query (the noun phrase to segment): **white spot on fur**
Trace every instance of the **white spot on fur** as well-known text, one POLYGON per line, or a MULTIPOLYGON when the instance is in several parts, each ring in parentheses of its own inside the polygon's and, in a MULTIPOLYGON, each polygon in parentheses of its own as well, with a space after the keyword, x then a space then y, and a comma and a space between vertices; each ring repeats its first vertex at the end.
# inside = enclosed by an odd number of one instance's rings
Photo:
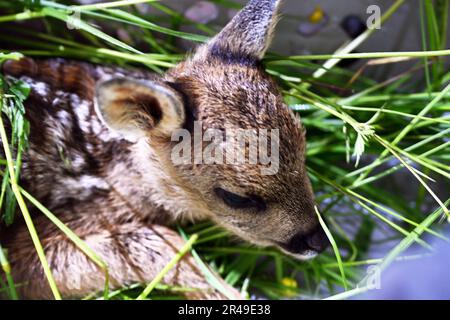
POLYGON ((41 82, 26 76, 22 76, 20 79, 29 85, 31 89, 39 95, 45 98, 47 97, 50 92, 50 88, 48 84, 44 82, 41 82))
POLYGON ((108 190, 109 186, 104 179, 94 176, 88 175, 84 175, 77 178, 73 178, 65 176, 61 178, 57 183, 64 187, 56 188, 52 190, 53 202, 57 203, 61 200, 66 199, 70 197, 75 198, 79 201, 87 200, 93 193, 97 189, 108 190))
MULTIPOLYGON (((95 135, 99 139, 105 142, 110 141, 114 139, 121 139, 122 137, 118 134, 108 129, 101 121, 93 109, 91 101, 81 99, 78 95, 74 94, 70 94, 70 102, 76 113, 78 120, 79 125, 81 130, 86 133, 95 135)), ((86 145, 87 148, 92 150, 92 146, 86 145)))
POLYGON ((70 114, 65 110, 62 110, 57 112, 57 116, 59 120, 62 125, 68 127, 66 128, 71 128, 72 126, 72 122, 73 120, 70 114))
POLYGON ((85 164, 85 160, 82 155, 76 154, 75 154, 71 160, 71 167, 75 170, 80 170, 85 164))
POLYGON ((97 74, 101 82, 102 81, 107 81, 112 79, 115 78, 125 77, 125 74, 116 70, 108 70, 108 69, 104 67, 98 66, 96 69, 97 74))
POLYGON ((90 102, 86 100, 82 100, 79 96, 75 94, 71 94, 70 97, 70 102, 74 110, 77 115, 81 129, 86 132, 89 132, 89 128, 90 128, 89 124, 91 115, 90 117, 90 110, 91 102, 90 102))
POLYGON ((78 179, 77 184, 82 187, 88 189, 94 188, 101 189, 108 189, 108 184, 101 178, 100 178, 93 176, 85 175, 78 179))

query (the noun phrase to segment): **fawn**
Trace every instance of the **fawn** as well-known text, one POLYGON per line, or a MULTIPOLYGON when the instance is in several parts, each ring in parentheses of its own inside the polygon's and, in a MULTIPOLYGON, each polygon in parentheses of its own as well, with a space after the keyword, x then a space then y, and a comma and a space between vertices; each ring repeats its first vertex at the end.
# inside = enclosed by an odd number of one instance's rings
MULTIPOLYGON (((305 133, 298 119, 284 102, 277 84, 264 70, 261 61, 270 43, 278 17, 280 0, 251 0, 218 35, 199 47, 191 56, 160 77, 145 71, 123 69, 61 59, 7 61, 3 66, 3 73, 29 83, 32 90, 26 102, 26 116, 30 124, 29 148, 23 157, 20 184, 56 215, 95 251, 108 266, 112 288, 151 281, 185 243, 170 226, 179 221, 209 219, 250 243, 261 246, 275 246, 299 259, 310 258, 323 250, 328 242, 314 210, 314 196, 305 166, 305 133), (212 128, 222 131, 237 129, 279 129, 279 158, 277 172, 273 174, 261 174, 262 164, 217 164, 187 163, 174 165, 171 156, 175 143, 171 137, 178 130, 192 132, 195 122, 200 122, 202 132, 212 128)), ((33 218, 58 288, 65 298, 81 297, 103 289, 105 278, 103 272, 44 216, 34 211, 33 218)), ((8 251, 14 279, 20 286, 21 297, 31 299, 52 298, 51 291, 25 225, 19 220, 10 227, 0 226, 0 241, 8 251)), ((224 294, 207 282, 189 253, 162 279, 165 284, 184 286, 199 289, 186 294, 187 298, 225 298, 224 294)), ((236 141, 228 140, 219 146, 225 150, 236 141)), ((230 287, 235 299, 240 296, 230 287)))

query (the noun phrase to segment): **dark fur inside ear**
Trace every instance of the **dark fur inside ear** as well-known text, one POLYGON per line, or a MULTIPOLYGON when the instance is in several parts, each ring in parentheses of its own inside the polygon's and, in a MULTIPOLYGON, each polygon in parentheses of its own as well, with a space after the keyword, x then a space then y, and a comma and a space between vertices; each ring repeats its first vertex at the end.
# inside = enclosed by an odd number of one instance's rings
POLYGON ((134 120, 139 125, 144 128, 149 129, 158 125, 158 124, 162 119, 162 113, 161 106, 159 102, 154 96, 143 93, 135 93, 132 91, 122 93, 126 98, 119 98, 115 101, 111 102, 117 107, 115 108, 120 108, 124 105, 129 107, 128 114, 124 114, 124 120, 134 120), (127 116, 131 117, 131 119, 127 119, 127 116))
POLYGON ((193 133, 194 121, 198 121, 197 107, 189 96, 186 92, 187 92, 186 87, 185 89, 186 84, 182 82, 167 82, 166 84, 172 88, 179 93, 182 98, 183 102, 184 109, 185 115, 185 120, 182 126, 182 128, 187 130, 191 133, 193 133))
POLYGON ((121 78, 107 81, 99 84, 96 89, 96 94, 95 101, 97 113, 110 128, 121 133, 129 140, 136 140, 144 136, 156 133, 166 135, 170 135, 173 130, 180 128, 185 119, 184 107, 182 99, 178 93, 170 87, 165 84, 152 81, 147 81, 121 78))
POLYGON ((206 58, 204 54, 217 56, 240 61, 240 63, 254 63, 254 61, 262 59, 271 42, 273 33, 277 20, 277 16, 281 0, 251 0, 232 20, 225 28, 204 47, 200 48, 197 54, 199 58, 206 58))

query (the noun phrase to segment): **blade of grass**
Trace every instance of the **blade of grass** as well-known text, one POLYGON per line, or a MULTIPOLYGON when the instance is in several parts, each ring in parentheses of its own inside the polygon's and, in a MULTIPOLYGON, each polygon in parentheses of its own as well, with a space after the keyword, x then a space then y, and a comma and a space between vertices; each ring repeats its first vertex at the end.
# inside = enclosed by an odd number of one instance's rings
POLYGON ((414 176, 423 186, 428 192, 436 201, 442 209, 444 213, 447 217, 449 222, 450 222, 450 214, 448 210, 442 201, 437 196, 433 191, 423 180, 415 171, 415 170, 404 161, 402 157, 397 154, 389 143, 377 135, 374 135, 375 139, 381 144, 401 162, 414 176))
MULTIPOLYGON (((202 273, 203 274, 210 285, 223 294, 228 298, 232 300, 236 299, 236 297, 233 293, 229 292, 211 271, 208 267, 202 260, 196 250, 192 249, 191 253, 195 260, 202 273)), ((185 232, 179 227, 178 230, 181 235, 183 239, 188 240, 188 238, 185 232)))
MULTIPOLYGON (((0 118, 0 136, 4 150, 5 155, 8 162, 8 167, 11 179, 11 187, 23 216, 31 237, 40 261, 43 267, 44 273, 47 278, 49 285, 55 299, 57 300, 61 300, 61 296, 59 292, 51 271, 47 260, 41 243, 27 207, 19 188, 15 174, 14 164, 5 129, 1 115, 0 118)), ((0 96, 0 110, 3 105, 3 100, 0 96)))
POLYGON ((74 11, 75 10, 98 10, 108 8, 113 8, 123 6, 128 6, 138 4, 154 2, 161 1, 159 0, 121 0, 119 1, 115 1, 100 3, 89 4, 83 5, 73 6, 74 11))
MULTIPOLYGON (((336 52, 336 54, 347 54, 353 51, 361 44, 371 36, 377 29, 371 29, 369 28, 359 36, 343 47, 336 52)), ((327 71, 327 69, 330 69, 337 65, 340 61, 339 57, 327 60, 323 65, 323 68, 319 69, 313 75, 314 78, 319 78, 323 76, 327 71)), ((386 22, 406 0, 397 0, 382 16, 380 19, 380 25, 386 22)))
POLYGON ((142 52, 124 43, 93 27, 80 19, 77 19, 63 11, 48 7, 42 8, 42 13, 47 16, 49 16, 70 24, 76 24, 76 27, 96 36, 101 39, 116 46, 127 50, 136 54, 142 54, 142 52))
MULTIPOLYGON (((412 245, 422 235, 426 228, 429 228, 433 223, 437 221, 442 214, 443 210, 439 208, 431 214, 417 227, 409 233, 409 235, 399 242, 382 260, 377 266, 381 272, 394 262, 398 257, 400 255, 412 245)), ((358 285, 356 288, 327 298, 324 300, 338 300, 347 299, 352 297, 366 292, 372 289, 368 282, 369 278, 365 277, 358 285)), ((448 199, 445 204, 446 205, 450 204, 450 199, 448 199)))
POLYGON ((0 243, 0 264, 6 276, 7 284, 8 282, 9 293, 12 300, 18 300, 18 296, 14 282, 11 273, 11 267, 6 257, 4 250, 0 243))
POLYGON ((160 282, 161 282, 164 277, 180 260, 192 247, 198 238, 198 234, 193 234, 181 249, 161 271, 146 287, 142 292, 137 298, 136 300, 142 300, 146 299, 156 286, 160 282))
POLYGON ((108 266, 87 244, 82 240, 70 229, 62 222, 49 210, 44 206, 35 198, 25 190, 19 187, 22 194, 37 208, 56 226, 75 244, 78 248, 102 270, 105 276, 105 283, 104 296, 107 297, 109 290, 109 275, 108 266))
POLYGON ((351 53, 343 54, 341 53, 329 55, 310 55, 294 56, 290 56, 289 59, 296 60, 315 60, 338 59, 368 59, 381 58, 404 57, 416 58, 427 57, 431 57, 450 56, 450 49, 446 50, 420 51, 398 52, 380 52, 358 53, 351 53))
POLYGON ((324 231, 332 246, 339 268, 342 283, 346 291, 348 289, 348 285, 340 253, 336 243, 331 233, 323 220, 317 207, 315 205, 315 211, 319 220, 319 222, 324 231))

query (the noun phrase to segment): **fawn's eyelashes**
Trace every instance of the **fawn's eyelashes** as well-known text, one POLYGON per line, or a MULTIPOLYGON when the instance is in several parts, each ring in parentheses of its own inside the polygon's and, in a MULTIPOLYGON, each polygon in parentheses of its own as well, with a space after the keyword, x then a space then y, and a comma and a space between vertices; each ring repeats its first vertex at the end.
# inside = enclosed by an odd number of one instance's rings
POLYGON ((266 204, 262 198, 256 195, 244 196, 239 195, 219 187, 214 189, 214 193, 228 206, 234 209, 255 209, 258 211, 262 211, 266 209, 266 204))

